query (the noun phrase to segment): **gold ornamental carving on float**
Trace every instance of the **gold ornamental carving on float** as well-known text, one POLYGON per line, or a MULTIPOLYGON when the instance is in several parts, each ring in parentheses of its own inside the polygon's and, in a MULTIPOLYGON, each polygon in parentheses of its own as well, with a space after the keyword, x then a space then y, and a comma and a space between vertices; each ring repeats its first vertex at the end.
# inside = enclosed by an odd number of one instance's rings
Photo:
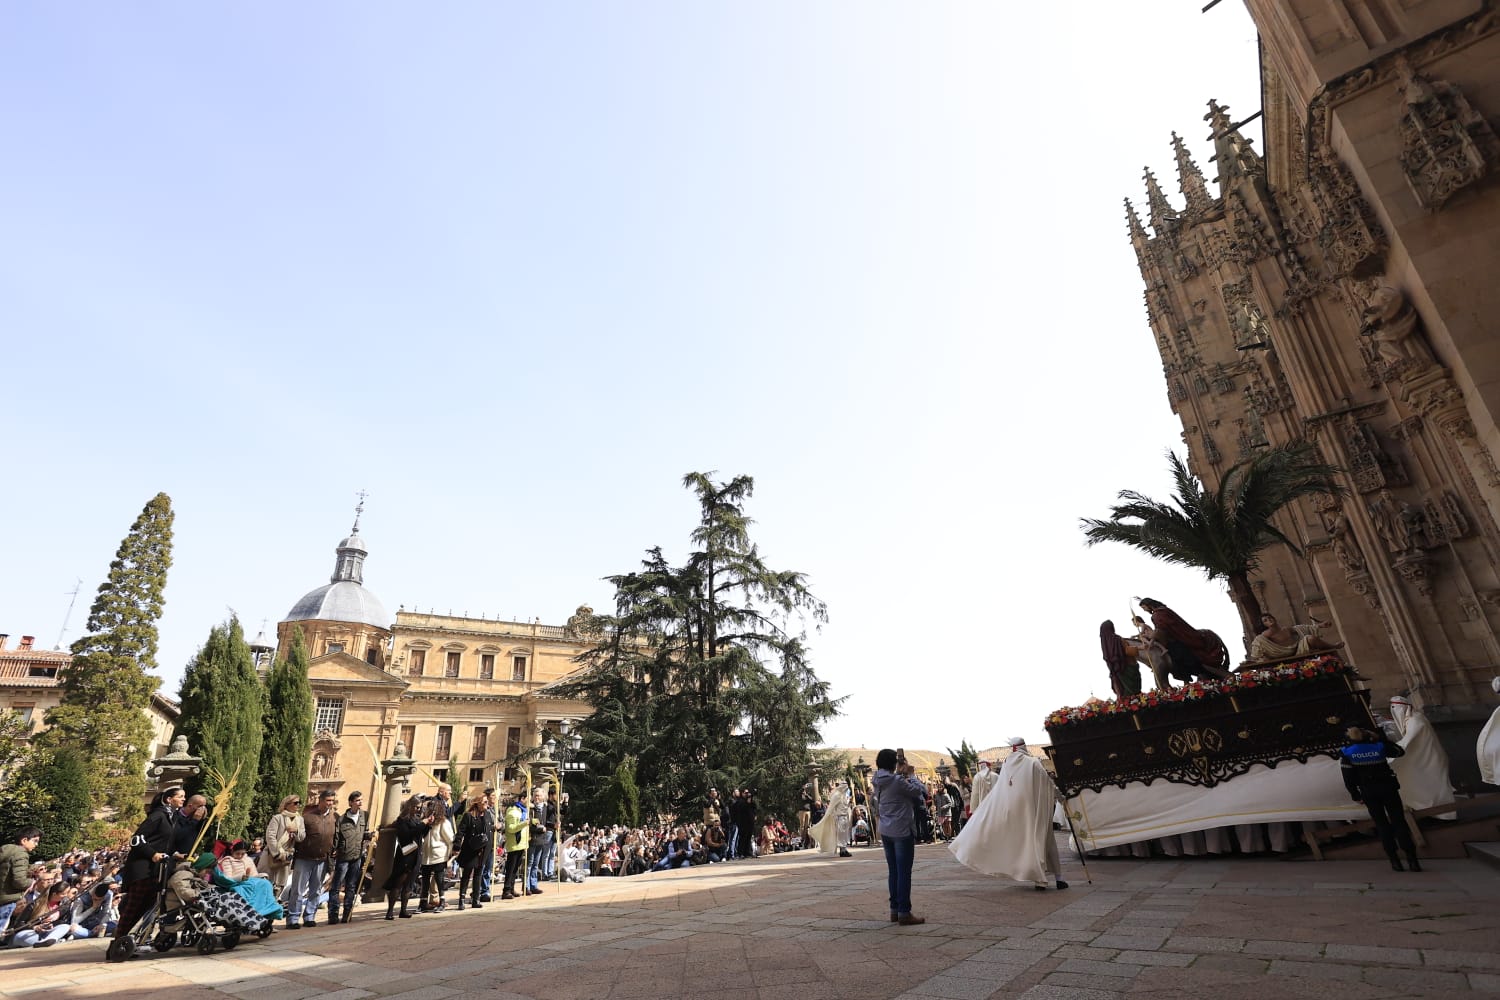
POLYGON ((1208 754, 1220 751, 1223 747, 1223 739, 1217 730, 1211 727, 1196 728, 1188 727, 1167 735, 1167 746, 1177 757, 1189 759, 1201 776, 1205 784, 1212 784, 1214 779, 1213 771, 1208 754))

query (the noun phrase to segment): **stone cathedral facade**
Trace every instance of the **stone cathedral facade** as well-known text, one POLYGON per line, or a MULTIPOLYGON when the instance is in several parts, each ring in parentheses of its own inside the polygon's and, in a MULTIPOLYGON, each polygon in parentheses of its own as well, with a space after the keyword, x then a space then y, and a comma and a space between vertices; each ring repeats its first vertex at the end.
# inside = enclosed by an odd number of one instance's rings
POLYGON ((1182 421, 1190 466, 1210 487, 1258 449, 1306 437, 1344 471, 1347 498, 1324 498, 1283 514, 1281 528, 1303 548, 1302 557, 1280 547, 1266 552, 1254 584, 1266 609, 1287 622, 1331 618, 1380 705, 1399 691, 1411 693, 1443 735, 1459 786, 1475 786, 1474 735, 1494 707, 1489 680, 1500 671, 1500 158, 1500 11, 1495 0, 1246 0, 1260 34, 1265 153, 1256 152, 1230 110, 1210 101, 1206 118, 1215 152, 1206 177, 1174 133, 1178 193, 1170 197, 1148 170, 1144 214, 1127 202, 1127 220, 1172 407, 1182 421))

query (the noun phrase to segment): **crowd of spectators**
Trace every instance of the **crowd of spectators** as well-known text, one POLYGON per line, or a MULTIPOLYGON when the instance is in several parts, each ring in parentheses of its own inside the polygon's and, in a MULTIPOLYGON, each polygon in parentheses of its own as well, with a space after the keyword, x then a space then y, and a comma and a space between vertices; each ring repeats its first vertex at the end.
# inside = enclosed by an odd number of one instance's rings
POLYGON ((0 850, 0 947, 48 947, 64 941, 107 936, 114 933, 117 916, 119 873, 125 851, 123 847, 72 852, 48 862, 32 862, 30 856, 40 842, 41 832, 37 827, 22 828, 0 850))
MULTIPOLYGON (((409 901, 417 899, 416 914, 446 909, 446 889, 459 888, 458 909, 492 902, 492 881, 505 872, 503 899, 545 891, 544 884, 560 878, 578 882, 591 877, 633 877, 654 872, 732 862, 812 847, 809 828, 820 820, 825 805, 809 781, 792 827, 774 814, 760 815, 753 789, 710 790, 697 817, 672 817, 640 826, 571 824, 567 797, 552 789, 502 803, 491 788, 459 804, 444 785, 435 796, 413 796, 387 828, 395 844, 384 888, 387 918, 410 916, 409 901)), ((330 924, 350 921, 361 889, 369 889, 371 831, 359 792, 352 792, 342 813, 331 791, 308 797, 289 796, 266 825, 264 837, 228 842, 205 841, 219 861, 200 875, 238 883, 255 877, 268 880, 267 897, 284 908, 287 929, 314 927, 323 906, 330 924)), ((125 845, 91 852, 75 851, 49 862, 31 862, 41 832, 34 827, 21 830, 0 851, 0 947, 47 947, 64 941, 125 934, 140 914, 132 911, 120 929, 120 905, 128 894, 121 877, 131 850, 125 845)), ((206 801, 176 792, 160 797, 146 823, 166 824, 164 851, 148 853, 151 866, 170 860, 187 863, 206 821, 206 801)), ((968 796, 963 782, 945 778, 930 782, 924 808, 917 811, 918 842, 952 838, 963 824, 968 796)), ((855 789, 851 842, 872 844, 879 838, 864 791, 855 789)))

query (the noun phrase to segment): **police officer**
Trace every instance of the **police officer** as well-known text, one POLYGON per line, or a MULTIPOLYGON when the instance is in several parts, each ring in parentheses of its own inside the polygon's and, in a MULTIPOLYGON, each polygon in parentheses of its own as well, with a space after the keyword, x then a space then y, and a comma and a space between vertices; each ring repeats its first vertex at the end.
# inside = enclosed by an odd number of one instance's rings
POLYGON ((1416 847, 1407 823, 1397 777, 1386 760, 1404 756, 1404 749, 1383 735, 1351 725, 1345 734, 1351 742, 1341 749, 1341 770, 1345 785, 1354 801, 1363 803, 1372 819, 1394 871, 1405 871, 1397 851, 1397 842, 1408 858, 1410 870, 1418 872, 1422 870, 1416 854, 1416 847))

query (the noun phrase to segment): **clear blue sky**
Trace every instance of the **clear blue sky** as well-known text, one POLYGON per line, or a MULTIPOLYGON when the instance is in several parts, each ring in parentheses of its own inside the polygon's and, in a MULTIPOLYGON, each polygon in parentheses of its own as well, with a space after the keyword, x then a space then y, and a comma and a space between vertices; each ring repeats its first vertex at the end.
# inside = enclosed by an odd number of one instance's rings
POLYGON ((1151 594, 1228 637, 1238 630, 1222 588, 1123 551, 1083 549, 1076 518, 1103 513, 1120 487, 1165 494, 1164 450, 1177 445, 1120 201, 1140 196, 1143 163, 1175 189, 1169 132, 1176 128, 1211 175, 1203 106, 1214 96, 1242 117, 1259 106, 1253 26, 1239 5, 1078 3, 138 3, 10 1, 0 6, 0 219, 0 318, 8 377, 0 631, 56 642, 75 579, 84 585, 64 644, 76 638, 119 538, 155 491, 173 496, 178 534, 161 633, 161 671, 168 693, 211 626, 235 609, 252 633, 327 579, 359 489, 368 489, 366 583, 389 604, 561 623, 580 602, 611 607, 605 575, 629 570, 652 544, 680 557, 695 511, 679 480, 690 469, 756 476, 756 536, 771 565, 807 571, 832 620, 811 641, 815 668, 850 701, 826 734, 831 743, 939 747, 1041 736, 1045 712, 1109 689, 1096 643, 1101 619, 1125 620, 1129 596, 1151 594))

